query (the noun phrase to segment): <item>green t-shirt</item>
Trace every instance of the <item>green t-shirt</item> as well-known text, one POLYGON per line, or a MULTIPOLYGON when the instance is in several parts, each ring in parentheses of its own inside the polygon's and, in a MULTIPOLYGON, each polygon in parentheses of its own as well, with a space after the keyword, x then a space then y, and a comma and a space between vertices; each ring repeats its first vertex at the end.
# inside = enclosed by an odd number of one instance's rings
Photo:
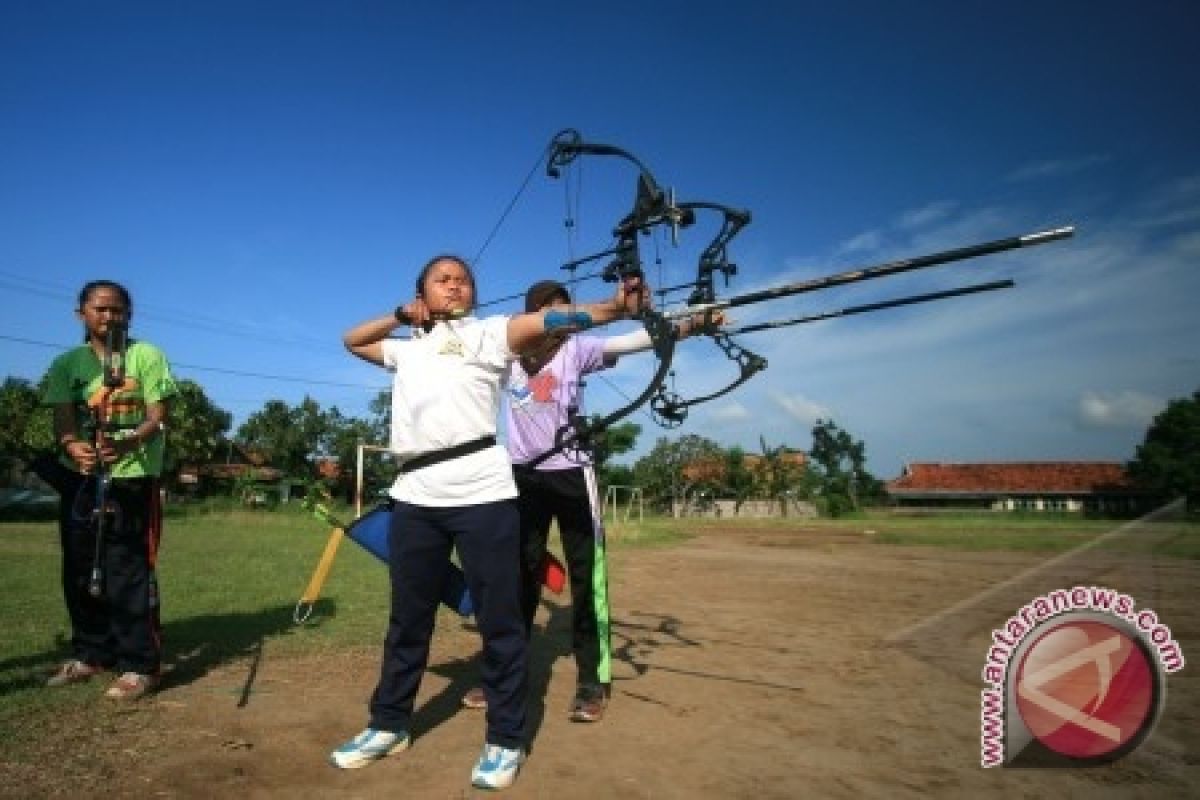
MULTIPOLYGON (((128 435, 146 419, 146 404, 161 402, 178 392, 165 356, 157 347, 144 341, 134 340, 128 345, 125 356, 125 381, 123 386, 112 390, 107 399, 107 427, 113 439, 128 435)), ((104 400, 103 369, 100 359, 89 345, 83 345, 61 355, 52 362, 48 372, 43 400, 48 405, 70 403, 74 406, 80 436, 92 439, 95 434, 96 410, 104 400)), ((145 444, 124 456, 112 465, 112 477, 119 478, 158 476, 162 473, 165 436, 159 435, 150 438, 145 444)), ((74 462, 64 456, 64 464, 76 469, 74 462)))

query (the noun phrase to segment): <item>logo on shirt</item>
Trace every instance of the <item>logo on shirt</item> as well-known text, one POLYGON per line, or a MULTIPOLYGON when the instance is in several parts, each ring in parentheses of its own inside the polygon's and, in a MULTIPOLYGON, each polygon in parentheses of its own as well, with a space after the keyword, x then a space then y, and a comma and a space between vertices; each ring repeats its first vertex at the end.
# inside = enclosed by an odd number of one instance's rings
POLYGON ((552 402, 555 391, 559 384, 556 376, 550 373, 542 373, 530 378, 528 382, 529 391, 532 395, 534 401, 538 403, 548 403, 552 402))
POLYGON ((439 355, 449 355, 461 357, 465 354, 462 341, 457 338, 449 338, 443 342, 438 352, 439 355))
POLYGON ((532 399, 532 393, 524 383, 520 385, 510 385, 508 391, 512 404, 518 407, 526 405, 532 399))

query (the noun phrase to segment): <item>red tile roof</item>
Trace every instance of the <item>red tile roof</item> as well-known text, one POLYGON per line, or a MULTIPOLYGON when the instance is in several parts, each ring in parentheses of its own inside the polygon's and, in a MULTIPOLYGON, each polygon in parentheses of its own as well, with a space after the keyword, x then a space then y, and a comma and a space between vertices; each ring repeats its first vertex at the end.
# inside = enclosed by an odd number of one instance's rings
POLYGON ((902 477, 887 482, 888 491, 894 493, 942 491, 949 492, 1036 492, 1081 493, 1132 489, 1131 482, 1122 464, 1114 462, 1015 462, 1011 463, 914 463, 906 466, 902 477))

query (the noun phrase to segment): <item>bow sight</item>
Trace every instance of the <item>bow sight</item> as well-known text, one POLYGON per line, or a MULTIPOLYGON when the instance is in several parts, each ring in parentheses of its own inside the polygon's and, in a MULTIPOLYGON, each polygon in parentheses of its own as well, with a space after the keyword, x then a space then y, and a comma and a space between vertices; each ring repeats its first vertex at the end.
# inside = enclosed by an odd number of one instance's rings
POLYGON ((671 229, 673 242, 677 242, 679 229, 694 223, 694 216, 675 204, 673 192, 663 190, 647 167, 634 155, 619 147, 583 141, 579 131, 567 129, 558 133, 552 140, 547 161, 547 175, 556 179, 561 176, 561 168, 568 166, 582 155, 614 156, 632 163, 638 170, 638 175, 633 206, 630 212, 617 223, 612 232, 617 241, 614 247, 563 265, 564 269, 572 270, 581 264, 611 255, 616 257, 602 271, 603 280, 611 282, 630 275, 643 275, 643 270, 637 240, 637 233, 648 233, 657 226, 668 225, 671 229))

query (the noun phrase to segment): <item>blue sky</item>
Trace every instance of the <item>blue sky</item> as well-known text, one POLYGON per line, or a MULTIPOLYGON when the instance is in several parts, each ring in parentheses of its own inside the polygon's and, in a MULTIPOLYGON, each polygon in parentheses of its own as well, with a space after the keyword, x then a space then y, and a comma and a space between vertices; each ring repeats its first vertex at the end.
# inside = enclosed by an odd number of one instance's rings
MULTIPOLYGON (((739 310, 738 323, 777 319, 997 278, 1016 279, 1015 290, 745 336, 741 343, 769 358, 770 368, 730 396, 695 408, 683 428, 664 432, 641 414, 640 455, 661 435, 697 433, 756 451, 760 440, 808 449, 814 419, 828 416, 866 443, 872 471, 893 478, 905 461, 1127 459, 1164 403, 1200 388, 1200 115, 1196 102, 1200 8, 1189 2, 922 3, 688 2, 579 4, 453 1, 437 3, 329 2, 8 2, 0 13, 0 372, 36 380, 57 350, 78 340, 74 294, 89 278, 113 277, 133 289, 136 334, 164 347, 180 375, 195 380, 239 422, 271 398, 296 403, 306 396, 360 416, 386 378, 340 348, 341 331, 408 298, 416 268, 435 251, 477 254, 554 133, 566 127, 633 152, 682 198, 713 200, 749 209, 755 220, 732 245, 736 292, 1065 224, 1079 228, 1073 240, 739 310)), ((570 257, 601 249, 631 199, 633 173, 618 161, 584 163, 573 189, 536 171, 477 265, 481 301, 519 292, 570 257), (575 237, 563 235, 566 198, 577 207, 575 237)), ((674 248, 663 237, 643 240, 659 285, 686 281, 712 229, 704 217, 674 248)), ((706 340, 684 342, 676 359, 676 390, 688 396, 718 387, 733 369, 706 340)), ((591 411, 611 410, 646 381, 654 360, 640 355, 588 387, 591 411)), ((577 287, 584 299, 610 290, 595 282, 577 287)))

